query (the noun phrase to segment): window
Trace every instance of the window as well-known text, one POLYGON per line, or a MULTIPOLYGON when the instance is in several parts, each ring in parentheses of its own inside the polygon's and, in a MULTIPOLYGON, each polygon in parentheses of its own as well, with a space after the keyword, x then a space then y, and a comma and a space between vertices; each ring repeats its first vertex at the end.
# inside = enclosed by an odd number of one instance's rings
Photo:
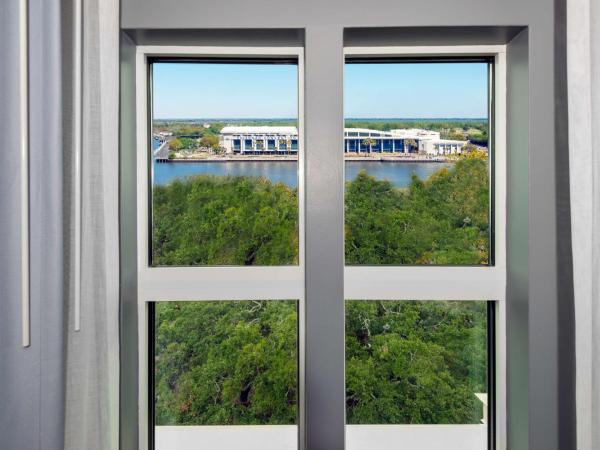
POLYGON ((346 64, 345 81, 346 129, 370 128, 369 137, 346 149, 346 263, 354 265, 488 265, 491 260, 490 186, 489 93, 491 82, 491 59, 457 59, 441 62, 431 59, 349 59, 346 64), (391 141, 385 137, 398 138, 391 141))
POLYGON ((489 396, 493 366, 488 350, 493 344, 493 304, 481 301, 372 301, 350 300, 346 302, 346 413, 349 444, 366 439, 372 443, 384 440, 381 448, 387 448, 391 442, 414 442, 416 448, 487 449, 488 438, 489 396), (384 433, 378 426, 386 425, 384 433))
MULTIPOLYGON (((345 48, 344 126, 328 132, 340 137, 337 148, 304 149, 304 61, 302 48, 189 47, 138 47, 138 303, 140 348, 140 448, 161 450, 222 449, 304 449, 312 438, 311 419, 324 385, 340 387, 341 400, 330 423, 338 423, 338 442, 350 450, 395 450, 400 443, 414 450, 479 450, 503 447, 505 245, 504 48, 500 46, 467 48, 345 48), (305 212, 329 197, 305 196, 305 155, 339 175, 343 161, 345 184, 339 186, 339 208, 345 206, 344 226, 337 231, 341 243, 345 238, 345 263, 336 268, 344 278, 333 298, 311 298, 305 251, 305 212), (340 371, 335 373, 306 363, 310 355, 309 338, 328 336, 332 320, 343 329, 335 338, 340 371), (318 301, 335 304, 336 317, 314 318, 318 301), (333 168, 330 152, 338 152, 340 165, 333 168), (318 333, 308 333, 309 323, 318 333)), ((324 241, 322 251, 332 251, 324 241)))
POLYGON ((292 61, 284 63, 206 60, 188 61, 156 57, 149 61, 152 81, 152 134, 153 138, 152 193, 152 225, 151 258, 153 266, 246 265, 298 265, 299 234, 297 181, 298 157, 279 155, 275 160, 268 157, 275 148, 275 141, 268 136, 273 129, 284 130, 292 141, 292 149, 297 150, 298 105, 297 64, 292 61), (250 137, 244 140, 244 154, 239 154, 241 140, 234 138, 239 132, 250 137))
POLYGON ((361 138, 357 144, 345 143, 345 271, 346 447, 392 449, 401 441, 413 449, 473 449, 501 448, 502 438, 495 419, 502 410, 496 402, 503 392, 502 364, 496 353, 504 334, 496 325, 504 309, 504 160, 502 133, 503 53, 455 57, 448 48, 436 48, 431 54, 414 56, 414 49, 346 49, 345 82, 345 129, 373 129, 369 138, 361 138))
POLYGON ((284 448, 297 448, 298 402, 298 326, 297 301, 242 301, 161 302, 153 303, 151 313, 154 401, 153 408, 155 449, 168 450, 178 441, 192 440, 193 445, 217 450, 232 448, 228 440, 239 443, 259 439, 270 441, 276 436, 284 448), (223 433, 224 426, 230 427, 228 433, 223 433))
POLYGON ((214 450, 241 447, 298 449, 302 390, 300 364, 302 360, 303 306, 302 263, 302 182, 298 171, 303 159, 301 104, 301 49, 266 49, 259 54, 244 49, 188 48, 189 55, 141 46, 138 53, 138 206, 138 266, 140 337, 146 349, 140 352, 140 368, 145 382, 140 387, 141 411, 146 412, 140 432, 141 447, 162 450, 189 448, 200 445, 214 450), (282 152, 275 152, 277 143, 283 142, 282 152))

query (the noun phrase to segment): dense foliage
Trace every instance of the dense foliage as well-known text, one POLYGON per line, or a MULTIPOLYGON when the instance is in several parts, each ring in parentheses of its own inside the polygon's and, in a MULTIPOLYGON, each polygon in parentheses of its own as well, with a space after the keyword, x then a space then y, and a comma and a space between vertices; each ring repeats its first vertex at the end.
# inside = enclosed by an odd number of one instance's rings
MULTIPOLYGON (((159 303, 156 307, 156 424, 292 424, 297 418, 297 314, 295 301, 239 301, 235 302, 189 302, 159 303)), ((346 311, 346 402, 348 423, 479 423, 482 408, 474 393, 486 391, 486 302, 372 302, 348 301, 346 311)), ((346 261, 350 264, 484 264, 488 262, 489 204, 487 161, 482 154, 475 152, 458 159, 451 169, 442 169, 423 182, 414 176, 408 189, 396 189, 390 184, 362 173, 346 186, 346 261)), ((298 201, 295 189, 260 178, 199 176, 153 188, 153 263, 159 265, 230 264, 280 265, 298 262, 298 201)))
POLYGON ((274 184, 263 178, 200 176, 184 181, 176 180, 166 186, 155 186, 153 197, 153 265, 282 265, 296 263, 298 250, 298 209, 296 191, 283 184, 274 184))
MULTIPOLYGON (((424 182, 414 176, 408 189, 395 189, 390 182, 360 173, 354 181, 347 183, 346 202, 346 263, 351 264, 483 264, 488 263, 489 231, 489 194, 487 160, 475 154, 458 160, 453 168, 440 170, 424 182)), ((298 255, 298 211, 296 191, 282 184, 274 184, 263 178, 200 176, 154 188, 153 209, 153 263, 157 265, 280 265, 297 263, 298 255)))
MULTIPOLYGON (((294 301, 236 301, 232 302, 193 302, 159 303, 156 307, 155 410, 157 425, 293 424, 297 422, 297 309, 294 301)), ((346 311, 346 397, 347 421, 351 424, 398 424, 479 423, 483 408, 473 393, 486 391, 486 302, 347 301, 346 311)))
POLYGON ((346 204, 346 230, 345 247, 347 264, 487 264, 489 240, 489 195, 487 161, 480 157, 467 157, 459 160, 452 169, 442 169, 423 182, 414 175, 409 188, 405 190, 395 189, 389 181, 376 180, 362 171, 354 181, 347 183, 346 204))
POLYGON ((204 135, 200 140, 200 146, 208 148, 217 149, 219 148, 219 137, 216 135, 204 135))
POLYGON ((236 302, 192 302, 160 303, 156 305, 155 409, 157 425, 177 424, 186 425, 263 424, 289 424, 297 422, 297 324, 296 301, 240 301, 236 302))
POLYGON ((482 405, 473 393, 486 392, 486 302, 346 301, 346 404, 347 424, 445 424, 478 423, 481 418, 482 405))
POLYGON ((181 138, 176 138, 169 141, 169 148, 174 151, 177 151, 185 149, 194 149, 198 147, 198 141, 193 138, 183 137, 181 138))

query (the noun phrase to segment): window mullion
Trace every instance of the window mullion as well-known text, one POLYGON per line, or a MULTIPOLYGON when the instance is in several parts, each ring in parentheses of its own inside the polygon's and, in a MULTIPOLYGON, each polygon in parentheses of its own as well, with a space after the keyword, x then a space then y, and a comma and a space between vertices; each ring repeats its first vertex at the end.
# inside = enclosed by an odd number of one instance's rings
POLYGON ((350 299, 370 299, 381 300, 385 299, 426 300, 472 300, 491 299, 503 301, 505 297, 506 285, 506 270, 499 267, 427 267, 409 266, 411 267, 393 266, 347 266, 345 270, 345 298, 350 299))
POLYGON ((343 33, 342 28, 322 27, 306 29, 305 109, 306 123, 306 285, 305 408, 304 423, 305 449, 344 449, 345 402, 344 369, 344 304, 343 289, 344 241, 344 189, 343 172, 344 156, 342 151, 343 137, 343 33))

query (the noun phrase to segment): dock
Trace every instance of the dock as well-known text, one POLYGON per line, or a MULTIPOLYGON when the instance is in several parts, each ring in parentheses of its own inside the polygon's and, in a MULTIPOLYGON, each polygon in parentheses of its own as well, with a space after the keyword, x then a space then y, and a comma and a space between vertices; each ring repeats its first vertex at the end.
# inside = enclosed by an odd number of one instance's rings
POLYGON ((153 156, 154 156, 154 160, 158 163, 165 162, 169 162, 169 155, 170 151, 169 150, 168 142, 166 139, 159 148, 155 150, 153 156))

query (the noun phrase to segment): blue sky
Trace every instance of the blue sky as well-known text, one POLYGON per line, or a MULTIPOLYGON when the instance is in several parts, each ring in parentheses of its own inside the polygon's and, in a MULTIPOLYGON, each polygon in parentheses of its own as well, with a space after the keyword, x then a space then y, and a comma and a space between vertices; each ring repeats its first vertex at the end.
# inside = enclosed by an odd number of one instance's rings
POLYGON ((198 64, 176 63, 155 63, 153 72, 154 92, 154 117, 158 119, 175 118, 297 118, 297 65, 235 64, 198 64))
MULTIPOLYGON (((199 118, 297 118, 297 67, 293 65, 156 63, 154 67, 154 115, 156 119, 175 118, 188 119, 199 118)), ((482 63, 445 63, 407 64, 348 64, 345 69, 345 118, 487 118, 487 65, 482 63)))
POLYGON ((395 63, 391 64, 347 64, 345 70, 345 91, 344 114, 348 118, 487 118, 487 65, 483 63, 395 63))

